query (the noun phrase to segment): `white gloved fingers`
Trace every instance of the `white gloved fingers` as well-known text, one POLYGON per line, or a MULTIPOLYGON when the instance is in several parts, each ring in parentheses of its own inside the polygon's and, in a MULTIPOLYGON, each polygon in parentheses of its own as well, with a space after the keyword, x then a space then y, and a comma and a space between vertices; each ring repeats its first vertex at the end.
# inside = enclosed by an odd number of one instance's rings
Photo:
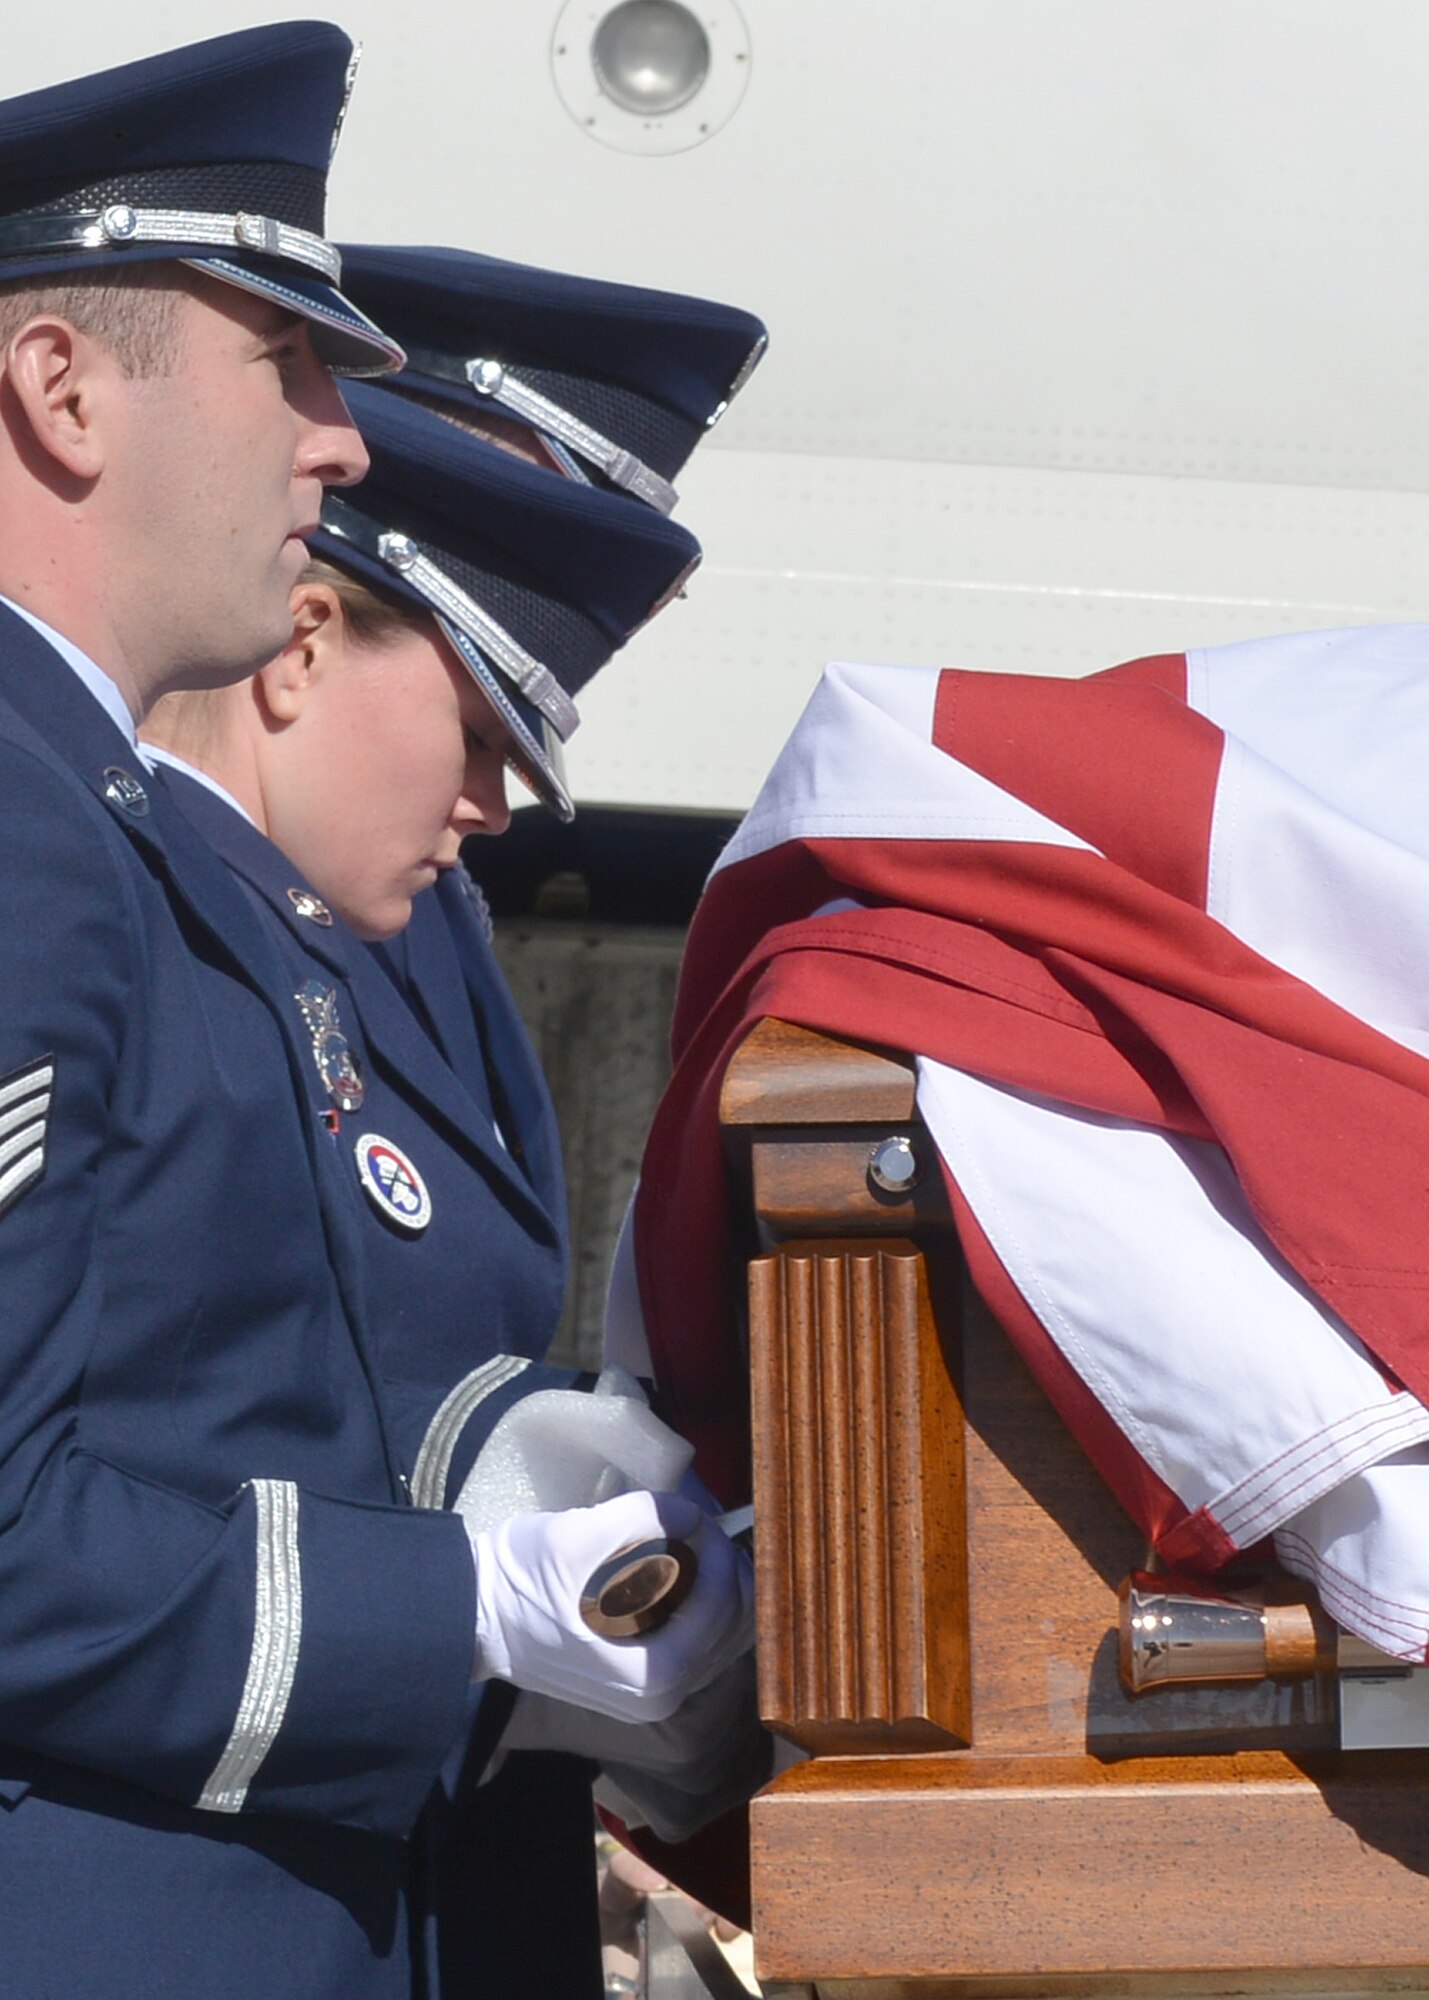
POLYGON ((655 1700, 666 1690, 675 1697, 663 1711, 670 1716, 688 1696, 715 1680, 730 1664, 754 1645, 753 1568, 749 1556, 708 1517, 701 1518, 696 1529, 683 1537, 697 1558, 697 1575, 689 1595, 662 1627, 648 1636, 647 1645, 650 1657, 647 1685, 655 1700))
POLYGON ((522 1693, 502 1739, 502 1750, 559 1750, 593 1760, 602 1767, 595 1795, 631 1827, 645 1824, 664 1840, 681 1840, 759 1788, 769 1777, 777 1746, 758 1721, 755 1658, 746 1651, 663 1722, 626 1723, 541 1696, 522 1693))
POLYGON ((706 1527, 696 1503, 677 1495, 636 1492, 591 1507, 516 1516, 489 1529, 468 1528, 477 1572, 476 1675, 508 1679, 520 1687, 624 1720, 663 1719, 750 1641, 752 1594, 726 1537, 706 1527), (687 1539, 700 1551, 710 1531, 715 1542, 688 1599, 665 1626, 644 1640, 612 1641, 590 1632, 580 1615, 579 1597, 593 1571, 622 1549, 654 1538, 687 1539))
POLYGON ((647 1824, 662 1840, 684 1840, 714 1817, 752 1795, 770 1776, 775 1742, 758 1720, 754 1655, 746 1653, 690 1699, 663 1725, 627 1732, 603 1759, 595 1794, 600 1802, 612 1804, 628 1826, 647 1824))
POLYGON ((678 1782, 693 1791, 702 1791, 719 1780, 747 1723, 757 1717, 754 1655, 747 1651, 704 1687, 688 1697, 668 1720, 632 1723, 618 1720, 548 1697, 522 1692, 501 1739, 503 1749, 560 1751, 586 1758, 602 1765, 621 1765, 678 1782))

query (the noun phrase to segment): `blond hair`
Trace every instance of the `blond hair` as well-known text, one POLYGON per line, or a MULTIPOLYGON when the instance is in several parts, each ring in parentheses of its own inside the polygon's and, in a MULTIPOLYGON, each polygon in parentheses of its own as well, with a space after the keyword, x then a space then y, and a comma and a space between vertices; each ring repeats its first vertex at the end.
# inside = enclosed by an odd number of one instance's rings
POLYGON ((414 603, 353 575, 325 557, 311 556, 300 578, 300 584, 319 584, 331 590, 339 602, 346 626, 355 645, 369 649, 382 649, 410 630, 421 629, 431 614, 414 603))

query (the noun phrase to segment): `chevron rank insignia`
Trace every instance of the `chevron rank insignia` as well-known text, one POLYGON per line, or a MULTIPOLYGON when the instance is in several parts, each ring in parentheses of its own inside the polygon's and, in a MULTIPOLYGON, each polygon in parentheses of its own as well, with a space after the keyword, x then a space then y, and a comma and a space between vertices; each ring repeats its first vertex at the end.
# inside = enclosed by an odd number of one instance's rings
POLYGON ((45 1056, 0 1079, 0 1216, 43 1174, 46 1156, 46 1139, 54 1076, 53 1056, 45 1056))

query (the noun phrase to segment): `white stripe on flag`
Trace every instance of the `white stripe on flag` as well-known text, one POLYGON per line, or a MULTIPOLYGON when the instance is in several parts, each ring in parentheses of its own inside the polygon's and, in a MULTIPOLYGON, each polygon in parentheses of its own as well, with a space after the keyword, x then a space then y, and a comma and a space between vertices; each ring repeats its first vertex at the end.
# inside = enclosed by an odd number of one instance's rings
POLYGON ((1276 1554, 1287 1569, 1313 1582, 1330 1616, 1396 1656, 1422 1663, 1429 1648, 1429 1539, 1424 1534, 1425 1501, 1429 1488, 1429 1448, 1421 1446, 1358 1474, 1285 1524, 1275 1537, 1276 1554))
POLYGON ((1188 702, 1224 731, 1227 739, 1212 828, 1208 911, 1252 947, 1411 1049, 1429 1054, 1429 928, 1421 919, 1429 898, 1429 786, 1424 783, 1424 753, 1429 741, 1429 624, 1291 634, 1187 653, 1188 702))
POLYGON ((1085 849, 1086 843, 979 774, 935 748, 932 738, 940 675, 936 669, 837 663, 827 667, 797 728, 766 781, 753 808, 721 856, 715 872, 792 839, 948 840, 955 839, 1022 841, 1085 849))
POLYGON ((1429 1413, 1409 1395, 1389 1396, 1382 1374, 1354 1335, 1318 1302, 1260 1232, 1220 1148, 1043 1101, 923 1060, 919 1065, 918 1108, 995 1252, 1051 1339, 1146 1463, 1192 1512, 1203 1508, 1242 1546, 1254 1541, 1368 1464, 1429 1434, 1429 1413))

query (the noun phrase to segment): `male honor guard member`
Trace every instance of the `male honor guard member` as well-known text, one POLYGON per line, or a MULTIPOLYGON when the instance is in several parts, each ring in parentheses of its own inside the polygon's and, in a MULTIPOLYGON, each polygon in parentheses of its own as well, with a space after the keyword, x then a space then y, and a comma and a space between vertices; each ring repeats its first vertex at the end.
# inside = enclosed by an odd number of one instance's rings
MULTIPOLYGON (((245 894, 142 768, 133 723, 165 691, 246 676, 281 644, 323 489, 358 479, 367 458, 322 361, 380 370, 400 352, 345 301, 322 229, 323 176, 348 83, 351 46, 336 29, 307 24, 242 33, 0 106, 0 772, 7 818, 0 896, 0 1146, 0 1344, 0 1908, 6 1985, 17 1994, 409 1996, 413 1991, 411 1829, 467 1719, 472 1671, 519 1664, 525 1643, 491 1578, 486 1650, 478 1643, 473 1551, 459 1519, 411 1504, 359 1276, 363 1254, 350 1173, 328 1127, 335 1103, 286 968, 245 894)), ((538 1613, 567 1680, 590 1668, 596 1695, 635 1712, 680 1698, 670 1660, 581 1646, 574 1607, 548 1598, 538 1613)), ((659 1505, 632 1495, 651 1528, 659 1505)))

